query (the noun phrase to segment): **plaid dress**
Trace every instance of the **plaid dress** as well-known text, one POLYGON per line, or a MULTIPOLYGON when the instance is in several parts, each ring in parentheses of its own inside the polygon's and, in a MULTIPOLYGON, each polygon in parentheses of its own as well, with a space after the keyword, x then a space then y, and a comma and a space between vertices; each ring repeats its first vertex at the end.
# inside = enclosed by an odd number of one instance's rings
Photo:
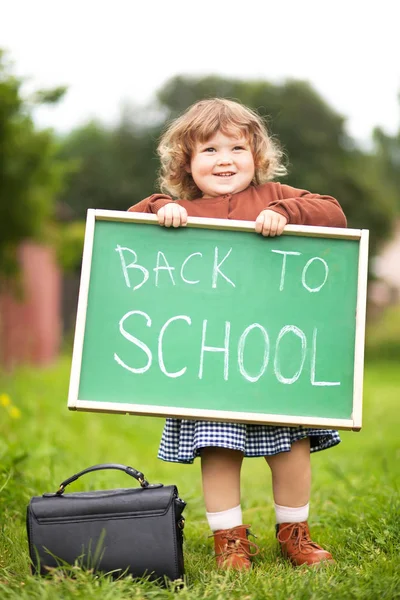
POLYGON ((291 427, 235 423, 202 421, 168 418, 166 421, 159 449, 158 458, 169 462, 192 463, 196 457, 200 455, 201 448, 213 446, 243 451, 245 457, 261 457, 290 451, 292 443, 306 437, 310 437, 310 451, 315 452, 340 444, 340 438, 338 432, 333 430, 315 429, 301 426, 291 427))

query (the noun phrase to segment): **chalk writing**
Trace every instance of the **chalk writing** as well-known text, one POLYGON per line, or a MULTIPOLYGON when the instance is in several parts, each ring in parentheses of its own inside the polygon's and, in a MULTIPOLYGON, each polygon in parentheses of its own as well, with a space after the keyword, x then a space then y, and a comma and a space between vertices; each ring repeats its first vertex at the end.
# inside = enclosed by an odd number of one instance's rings
MULTIPOLYGON (((266 328, 258 323, 253 323, 244 329, 235 345, 235 351, 232 353, 231 326, 230 321, 224 321, 223 346, 212 346, 206 344, 207 336, 211 335, 208 329, 208 319, 203 319, 202 324, 202 333, 201 340, 197 344, 188 336, 186 337, 188 350, 198 347, 197 350, 199 359, 198 378, 202 380, 205 369, 205 353, 223 353, 224 357, 222 376, 224 380, 228 382, 232 355, 236 357, 238 370, 245 380, 251 383, 255 383, 266 373, 269 362, 270 346, 270 337, 266 328), (261 332, 264 342, 264 348, 257 363, 262 365, 256 375, 250 375, 244 366, 244 358, 246 341, 249 333, 256 329, 261 332)), ((306 333, 294 325, 286 325, 279 331, 274 348, 273 371, 272 373, 281 384, 292 385, 299 379, 303 372, 307 354, 308 343, 306 333), (285 337, 291 334, 299 339, 297 370, 289 376, 283 374, 284 369, 281 359, 281 346, 285 337)), ((124 325, 126 321, 136 315, 145 319, 147 328, 152 326, 152 319, 146 312, 135 310, 125 314, 120 321, 119 325, 120 331, 124 338, 141 349, 147 358, 145 366, 136 366, 128 365, 116 352, 113 357, 119 365, 135 374, 143 374, 151 368, 153 363, 153 354, 149 346, 127 330, 124 325)), ((183 320, 191 327, 193 320, 189 315, 177 315, 169 319, 163 324, 157 337, 157 355, 159 368, 164 375, 171 378, 182 377, 187 371, 187 364, 178 371, 172 372, 167 371, 165 364, 163 343, 165 333, 173 321, 183 320)), ((317 349, 317 328, 314 328, 312 334, 312 347, 310 368, 308 374, 312 386, 334 386, 341 384, 337 381, 316 381, 317 349)))
MULTIPOLYGON (((149 279, 149 270, 142 265, 138 264, 138 258, 137 254, 133 249, 117 245, 115 249, 119 255, 123 274, 126 285, 134 290, 140 289, 149 279), (129 274, 129 270, 139 270, 143 276, 142 280, 136 285, 132 285, 129 274)), ((215 246, 214 251, 213 265, 211 271, 211 285, 212 289, 217 289, 220 277, 234 288, 235 284, 221 268, 232 252, 232 247, 220 260, 219 248, 215 246)), ((176 284, 173 273, 177 268, 170 264, 165 253, 159 249, 156 256, 156 265, 153 269, 155 276, 154 281, 155 287, 159 287, 159 275, 160 271, 167 271, 171 283, 174 287, 176 284)), ((192 285, 200 284, 200 279, 194 280, 189 280, 184 276, 185 269, 188 263, 194 256, 198 256, 202 259, 204 255, 200 252, 194 252, 187 256, 183 261, 179 271, 180 277, 183 282, 192 285)))
MULTIPOLYGON (((197 320, 188 314, 173 315, 163 323, 157 335, 157 352, 153 350, 134 333, 143 319, 147 328, 152 328, 153 323, 149 314, 142 310, 129 310, 120 320, 118 326, 122 336, 142 352, 143 360, 136 358, 136 364, 114 352, 114 359, 123 368, 136 375, 142 375, 157 366, 165 377, 175 379, 185 376, 196 363, 197 378, 202 380, 217 354, 223 356, 221 375, 224 381, 228 381, 232 370, 239 372, 242 378, 251 384, 268 375, 273 376, 282 385, 293 385, 302 377, 307 377, 311 386, 339 386, 341 381, 317 381, 317 344, 318 330, 316 326, 310 331, 305 331, 295 324, 286 324, 281 327, 273 344, 267 325, 261 321, 249 323, 235 340, 231 338, 231 321, 226 320, 218 326, 218 330, 210 329, 209 319, 205 318, 201 320, 201 338, 196 341, 191 334, 192 326, 197 320), (174 336, 174 324, 180 321, 186 323, 188 331, 181 343, 187 343, 187 351, 197 353, 198 361, 190 359, 191 368, 186 364, 181 364, 178 370, 172 371, 167 367, 173 357, 166 355, 165 337, 174 336), (249 345, 252 359, 246 361, 249 345), (252 347, 255 343, 258 349, 256 355, 252 347), (156 365, 153 359, 156 353, 156 365)), ((205 259, 209 261, 210 272, 209 287, 217 292, 222 285, 230 286, 234 295, 237 287, 233 279, 237 273, 234 268, 234 253, 232 247, 222 253, 218 245, 213 248, 212 262, 199 251, 193 251, 177 264, 172 264, 163 250, 159 250, 154 254, 155 265, 152 269, 138 263, 138 254, 134 249, 118 245, 114 248, 118 253, 125 285, 135 291, 152 281, 155 288, 160 288, 161 274, 165 274, 162 279, 163 285, 176 286, 177 279, 190 286, 201 284, 201 277, 196 276, 196 270, 205 259), (152 270, 155 277, 149 277, 152 270)), ((280 292, 285 293, 288 260, 304 260, 299 285, 309 293, 318 293, 326 284, 329 274, 329 264, 321 257, 315 256, 305 261, 300 251, 271 249, 272 255, 281 255, 280 277, 277 283, 280 292), (311 285, 309 273, 310 269, 314 272, 311 285)))

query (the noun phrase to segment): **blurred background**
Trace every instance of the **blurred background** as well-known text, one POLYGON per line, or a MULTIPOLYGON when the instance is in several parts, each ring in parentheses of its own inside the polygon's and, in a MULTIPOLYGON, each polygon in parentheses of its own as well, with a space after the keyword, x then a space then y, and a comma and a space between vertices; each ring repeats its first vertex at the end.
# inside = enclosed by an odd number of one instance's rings
MULTIPOLYGON (((243 469, 244 515, 260 537, 268 567, 254 587, 258 598, 399 598, 399 504, 400 274, 400 64, 399 39, 400 5, 399 1, 334 0, 232 0, 228 2, 188 0, 0 0, 0 597, 12 600, 34 598, 160 598, 153 590, 133 589, 128 580, 125 594, 118 592, 124 581, 101 588, 102 580, 83 580, 75 569, 72 578, 41 582, 30 576, 25 527, 25 508, 31 496, 52 491, 58 482, 89 465, 111 461, 130 464, 144 471, 151 481, 174 482, 187 502, 186 565, 193 590, 187 598, 244 597, 241 585, 203 576, 210 559, 198 461, 189 470, 156 459, 163 419, 67 410, 67 396, 87 208, 123 210, 157 190, 157 142, 165 123, 199 98, 218 96, 239 100, 265 116, 270 131, 279 138, 287 157, 288 174, 281 182, 338 198, 352 227, 370 229, 370 246, 363 429, 360 433, 340 432, 345 443, 313 459, 313 521, 320 543, 334 549, 340 569, 318 574, 282 570, 275 550, 272 493, 268 491, 264 461, 247 461, 243 469)), ((76 483, 74 490, 121 486, 121 475, 108 472, 76 483)))
POLYGON ((86 212, 88 208, 124 210, 157 190, 157 141, 165 123, 200 98, 217 96, 238 99, 266 117, 271 132, 279 138, 286 154, 289 174, 282 182, 319 193, 333 195, 340 201, 351 227, 371 230, 367 353, 400 359, 400 129, 399 108, 400 76, 398 45, 399 5, 388 0, 379 2, 379 11, 362 1, 326 3, 315 0, 296 1, 207 3, 176 0, 142 3, 125 0, 109 2, 3 0, 0 7, 0 369, 10 370, 21 364, 48 365, 71 349, 75 320, 86 212))

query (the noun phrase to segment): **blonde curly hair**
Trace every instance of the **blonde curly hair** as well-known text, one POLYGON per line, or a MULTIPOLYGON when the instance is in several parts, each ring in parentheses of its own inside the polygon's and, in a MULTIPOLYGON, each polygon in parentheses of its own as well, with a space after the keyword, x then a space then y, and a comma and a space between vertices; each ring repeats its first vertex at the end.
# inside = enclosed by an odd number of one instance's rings
POLYGON ((246 137, 252 150, 255 166, 255 174, 252 184, 259 185, 276 177, 285 175, 287 171, 282 163, 283 153, 276 141, 269 135, 263 120, 258 114, 236 101, 220 98, 200 100, 191 106, 179 117, 170 123, 161 137, 157 150, 161 161, 161 166, 159 176, 160 189, 176 198, 194 199, 200 197, 202 193, 195 183, 191 175, 185 168, 190 164, 192 154, 197 143, 204 143, 219 131, 226 135, 230 135, 239 132, 246 137))

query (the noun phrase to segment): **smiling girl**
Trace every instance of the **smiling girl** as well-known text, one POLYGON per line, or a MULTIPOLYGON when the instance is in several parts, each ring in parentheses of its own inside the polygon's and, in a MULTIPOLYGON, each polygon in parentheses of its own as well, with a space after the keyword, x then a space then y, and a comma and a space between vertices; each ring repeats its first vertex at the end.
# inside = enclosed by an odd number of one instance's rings
MULTIPOLYGON (((286 224, 346 227, 346 219, 338 202, 330 196, 315 194, 270 180, 287 173, 281 162, 282 152, 268 133, 261 118, 247 107, 230 100, 216 98, 195 103, 181 116, 170 124, 161 139, 158 150, 161 161, 160 185, 162 190, 170 194, 155 194, 131 207, 130 211, 156 214, 160 225, 167 227, 186 226, 188 216, 255 221, 255 231, 265 236, 281 235, 286 224)), ((213 533, 217 563, 220 568, 247 569, 251 567, 250 556, 259 550, 248 539, 249 525, 243 525, 240 501, 240 474, 243 457, 264 457, 271 470, 276 519, 276 531, 283 555, 295 566, 305 564, 314 565, 324 561, 333 562, 331 554, 311 540, 308 525, 311 473, 310 453, 334 446, 341 441, 336 431, 297 427, 287 427, 174 419, 167 419, 159 451, 159 459, 189 464, 200 455, 207 520, 213 533)))

